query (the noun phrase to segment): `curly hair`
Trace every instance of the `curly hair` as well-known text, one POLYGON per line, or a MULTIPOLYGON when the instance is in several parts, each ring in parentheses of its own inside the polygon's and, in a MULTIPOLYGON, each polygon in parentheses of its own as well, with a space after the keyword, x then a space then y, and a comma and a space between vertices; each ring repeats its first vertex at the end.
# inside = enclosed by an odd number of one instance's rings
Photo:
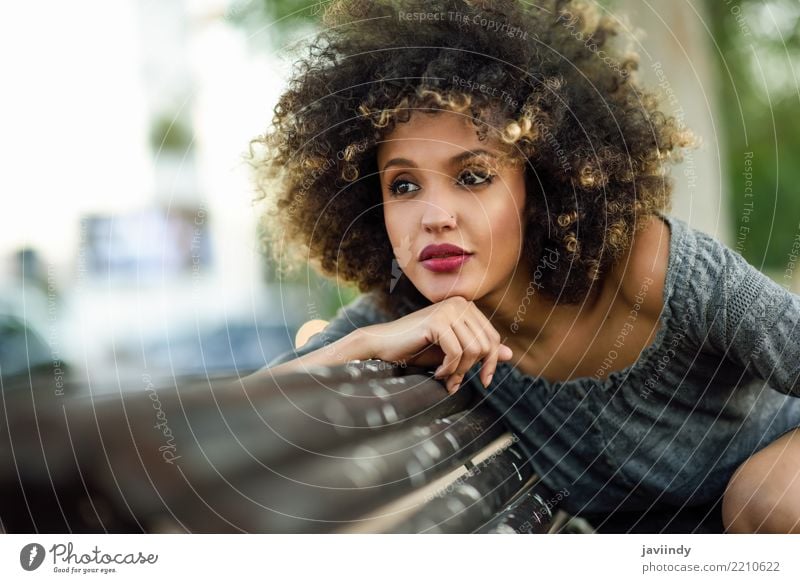
POLYGON ((268 241, 275 260, 297 257, 310 262, 324 275, 357 285, 360 292, 375 291, 383 307, 395 316, 430 303, 405 278, 393 282, 393 250, 383 221, 381 188, 376 161, 377 145, 415 110, 450 110, 469 115, 481 140, 491 137, 525 166, 525 202, 523 256, 533 270, 547 246, 569 259, 546 273, 540 283, 544 294, 561 303, 580 303, 592 287, 626 251, 645 218, 670 208, 672 186, 665 164, 681 160, 681 149, 693 144, 693 135, 675 119, 660 112, 658 95, 642 88, 637 78, 638 54, 614 49, 611 40, 622 32, 622 24, 590 5, 566 0, 538 0, 535 6, 519 0, 341 0, 330 3, 323 16, 324 29, 308 44, 308 54, 297 60, 288 87, 275 107, 272 128, 249 143, 257 192, 274 206, 265 214, 268 241))

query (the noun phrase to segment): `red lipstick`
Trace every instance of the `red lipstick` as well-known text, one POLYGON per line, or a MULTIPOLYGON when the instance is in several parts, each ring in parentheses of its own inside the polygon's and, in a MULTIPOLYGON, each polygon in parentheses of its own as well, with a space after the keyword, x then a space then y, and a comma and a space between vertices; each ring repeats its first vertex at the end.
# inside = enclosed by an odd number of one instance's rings
POLYGON ((452 244, 427 245, 421 252, 418 259, 426 269, 435 272, 447 272, 455 270, 459 268, 471 257, 472 253, 452 244))

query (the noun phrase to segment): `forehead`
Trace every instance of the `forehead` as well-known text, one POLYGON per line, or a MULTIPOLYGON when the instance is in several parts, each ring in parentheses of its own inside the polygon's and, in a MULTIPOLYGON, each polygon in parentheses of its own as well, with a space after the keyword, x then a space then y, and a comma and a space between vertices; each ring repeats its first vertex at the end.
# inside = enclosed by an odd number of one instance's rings
POLYGON ((406 158, 417 157, 427 159, 426 153, 439 152, 444 154, 457 155, 466 151, 480 149, 489 151, 499 156, 503 152, 497 142, 488 138, 481 142, 477 134, 477 128, 468 115, 447 111, 433 113, 423 112, 413 112, 408 121, 399 123, 386 135, 378 146, 377 155, 379 163, 391 157, 402 154, 406 158))

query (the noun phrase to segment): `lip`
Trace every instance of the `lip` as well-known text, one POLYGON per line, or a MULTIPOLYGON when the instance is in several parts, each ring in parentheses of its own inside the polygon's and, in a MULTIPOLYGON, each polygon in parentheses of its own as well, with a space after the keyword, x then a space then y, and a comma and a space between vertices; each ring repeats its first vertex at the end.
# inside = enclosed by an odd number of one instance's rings
POLYGON ((468 261, 472 254, 457 246, 452 244, 439 244, 435 245, 428 245, 420 252, 419 259, 423 266, 428 270, 439 273, 452 271, 460 268, 464 263, 468 261))
POLYGON ((423 248, 419 255, 419 261, 424 261, 438 255, 444 256, 445 255, 449 256, 454 255, 470 255, 472 254, 461 248, 456 245, 445 243, 443 244, 431 244, 423 248))
POLYGON ((452 271, 458 269, 471 258, 471 254, 464 254, 460 255, 454 255, 442 258, 432 258, 422 261, 422 265, 428 270, 439 273, 452 271))

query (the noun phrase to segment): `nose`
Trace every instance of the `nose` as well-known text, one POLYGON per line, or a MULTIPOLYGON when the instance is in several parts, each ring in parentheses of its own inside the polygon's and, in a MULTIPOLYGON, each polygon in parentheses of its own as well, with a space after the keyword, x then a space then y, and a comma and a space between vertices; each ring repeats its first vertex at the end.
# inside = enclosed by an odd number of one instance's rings
POLYGON ((453 213, 440 205, 433 203, 427 203, 422 218, 422 225, 426 232, 435 232, 455 229, 456 225, 455 217, 453 213))

